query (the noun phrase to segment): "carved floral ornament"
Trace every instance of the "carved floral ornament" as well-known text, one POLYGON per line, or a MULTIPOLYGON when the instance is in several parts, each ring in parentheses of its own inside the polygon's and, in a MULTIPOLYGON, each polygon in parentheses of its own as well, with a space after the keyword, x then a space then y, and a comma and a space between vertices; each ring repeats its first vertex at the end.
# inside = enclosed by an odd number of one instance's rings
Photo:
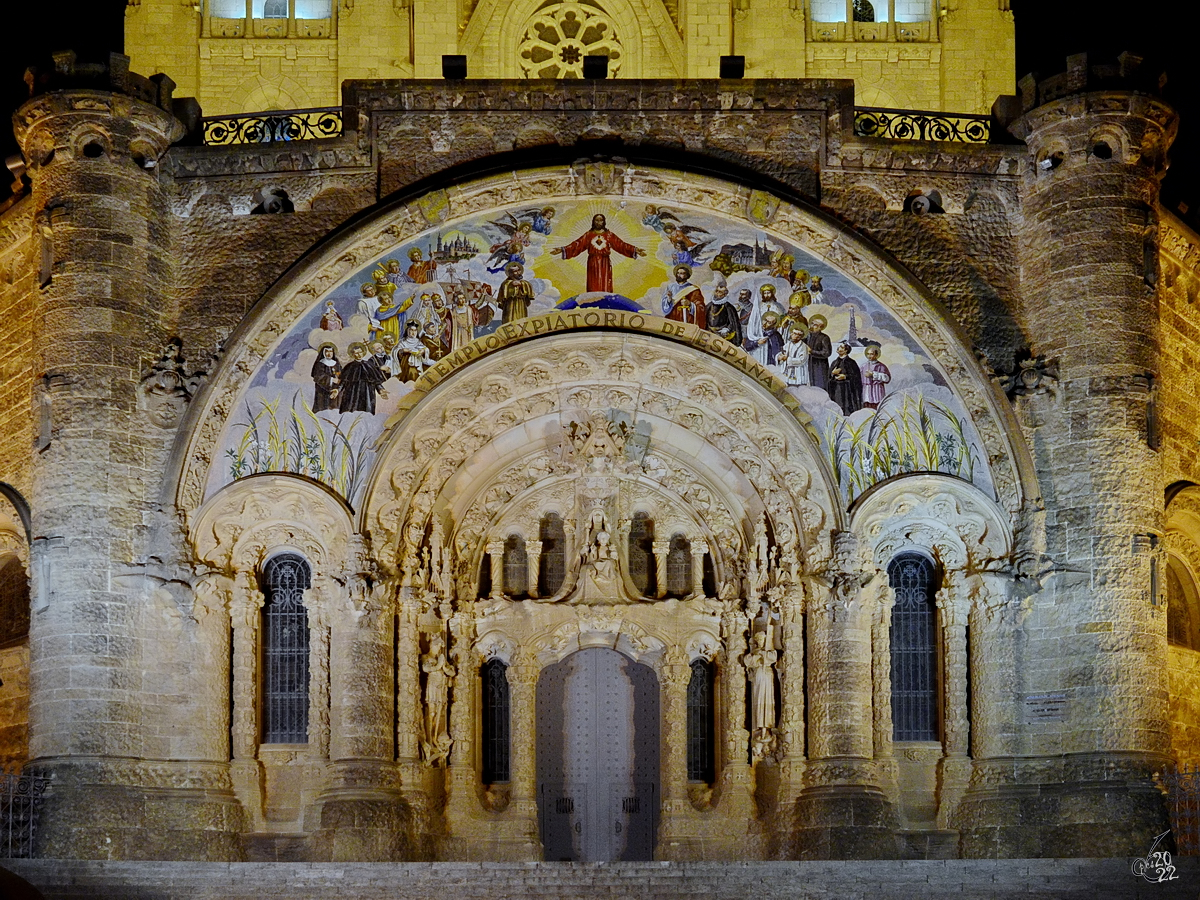
POLYGON ((710 550, 719 583, 731 577, 757 523, 767 514, 781 558, 796 563, 837 518, 831 479, 805 426, 749 378, 721 371, 722 363, 643 336, 627 335, 620 350, 595 334, 565 334, 534 344, 513 346, 476 363, 466 372, 442 382, 397 422, 381 451, 380 475, 368 495, 364 515, 386 567, 396 565, 410 578, 431 533, 439 534, 439 553, 453 548, 461 596, 477 573, 487 546, 515 533, 534 541, 540 517, 551 511, 562 517, 574 550, 581 550, 590 509, 601 508, 614 529, 611 546, 619 550, 627 540, 630 519, 639 511, 650 514, 661 537, 679 533, 710 550), (670 369, 673 378, 644 378, 646 370, 670 369))
POLYGON ((189 539, 198 560, 228 575, 256 572, 271 555, 284 550, 299 552, 309 560, 315 576, 325 575, 356 574, 357 554, 350 551, 360 543, 354 534, 348 508, 327 489, 306 480, 285 475, 262 475, 238 481, 221 491, 192 516, 189 525, 189 539))
POLYGON ((871 563, 882 573, 896 555, 908 551, 920 552, 935 558, 951 581, 958 576, 954 573, 975 572, 1009 565, 1013 550, 1013 535, 1005 517, 995 503, 970 484, 940 475, 913 475, 880 485, 867 495, 852 515, 852 527, 870 549, 871 563))
MULTIPOLYGON (((336 239, 295 267, 295 274, 275 288, 253 320, 244 323, 213 380, 189 413, 190 423, 177 498, 180 508, 194 511, 215 488, 209 471, 224 464, 219 457, 224 424, 235 411, 252 377, 283 340, 289 329, 358 271, 433 227, 514 204, 574 203, 579 191, 579 172, 590 165, 525 171, 455 186, 437 194, 441 202, 432 205, 418 200, 382 211, 370 222, 336 239)), ((979 465, 989 470, 1003 508, 1019 510, 1024 486, 1032 484, 1029 461, 1011 444, 1006 415, 955 326, 947 323, 920 289, 868 244, 818 215, 781 202, 762 233, 781 237, 837 270, 887 307, 941 367, 977 431, 980 439, 979 465)), ((595 328, 651 331, 671 341, 690 345, 695 355, 730 359, 727 343, 707 339, 709 333, 685 324, 666 328, 657 317, 647 317, 640 326, 628 312, 594 322, 579 314, 574 320, 557 313, 506 325, 486 340, 475 339, 454 364, 431 367, 402 401, 399 416, 420 405, 435 387, 461 367, 474 369, 477 361, 512 345, 545 338, 548 332, 595 328)), ((606 187, 605 202, 613 205, 668 203, 674 208, 704 210, 748 222, 762 210, 750 189, 708 178, 629 166, 606 187)), ((741 369, 785 407, 800 411, 792 398, 772 374, 741 369)), ((674 375, 668 368, 641 363, 639 371, 655 386, 674 375)), ((711 386, 697 381, 687 401, 698 408, 710 402, 711 386)), ((730 431, 740 430, 748 408, 727 404, 730 431)), ((724 383, 729 367, 721 365, 711 373, 714 383, 724 383)), ((467 415, 474 398, 459 399, 455 415, 467 415)), ((576 406, 605 408, 606 401, 596 399, 576 406)), ((678 414, 694 421, 704 413, 684 410, 678 414)), ((539 370, 534 366, 521 376, 535 382, 539 370)), ((617 359, 612 364, 640 366, 637 360, 617 359)), ((620 381, 622 372, 605 372, 620 381)), ((384 470, 376 462, 375 479, 384 470)), ((529 397, 530 408, 542 401, 529 397)))

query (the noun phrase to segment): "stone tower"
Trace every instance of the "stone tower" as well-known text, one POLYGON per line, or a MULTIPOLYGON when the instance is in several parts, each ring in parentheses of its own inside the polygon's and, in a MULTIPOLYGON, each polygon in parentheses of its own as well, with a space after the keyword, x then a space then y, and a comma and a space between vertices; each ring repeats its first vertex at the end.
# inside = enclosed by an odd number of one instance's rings
POLYGON ((1040 846, 1060 855, 1119 856, 1149 844, 1166 826, 1161 797, 1150 782, 1168 752, 1165 615, 1157 586, 1163 498, 1153 407, 1160 362, 1156 281, 1159 187, 1177 122, 1175 112, 1157 96, 1159 84, 1138 71, 1140 59, 1124 53, 1119 65, 1089 68, 1085 55, 1070 57, 1067 72, 1043 81, 1030 76, 1020 82, 1020 113, 1009 129, 1027 143, 1017 234, 1023 281, 1022 324, 1035 339, 1033 353, 1057 363, 1061 389, 1053 402, 1045 394, 1018 409, 1043 473, 1048 558, 1040 589, 1023 610, 1024 627, 1015 632, 1017 669, 1026 673, 1019 692, 1051 692, 1066 702, 1061 711, 1043 722, 1032 722, 1027 708, 1013 733, 994 728, 979 755, 1005 760, 1009 774, 990 783, 985 766, 976 771, 976 788, 990 788, 1005 827, 988 827, 994 813, 963 829, 965 854, 1036 855, 1040 846), (1111 827, 1116 820, 1128 823, 1125 832, 1111 827))
MULTIPOLYGON (((180 739, 145 694, 151 680, 165 686, 144 654, 145 619, 153 605, 144 603, 156 584, 129 564, 147 559, 149 542, 159 533, 156 469, 165 464, 166 431, 147 422, 141 397, 147 360, 129 348, 163 347, 168 336, 163 299, 173 271, 166 196, 157 174, 157 161, 186 130, 173 113, 173 81, 161 74, 149 79, 128 72, 128 58, 113 53, 107 66, 79 66, 70 52, 56 55, 53 72, 29 71, 32 98, 15 113, 15 127, 32 182, 39 288, 29 310, 40 355, 35 400, 39 420, 32 482, 34 623, 31 629, 31 671, 30 756, 34 769, 55 779, 43 836, 46 855, 155 855, 162 840, 188 843, 204 818, 222 817, 227 805, 220 799, 198 799, 207 787, 221 792, 221 775, 178 767, 166 779, 181 788, 180 806, 160 797, 162 824, 149 826, 155 815, 142 791, 149 759, 222 759, 226 750, 180 739), (205 810, 186 803, 195 797, 205 810)), ((160 380, 155 383, 169 395, 185 388, 160 380)))

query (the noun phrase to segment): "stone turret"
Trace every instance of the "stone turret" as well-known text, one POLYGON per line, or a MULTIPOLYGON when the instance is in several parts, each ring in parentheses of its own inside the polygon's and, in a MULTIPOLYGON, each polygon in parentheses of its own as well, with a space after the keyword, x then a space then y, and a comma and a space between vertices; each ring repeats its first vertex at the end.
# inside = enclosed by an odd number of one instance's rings
POLYGON ((165 833, 183 834, 200 826, 173 821, 162 794, 151 801, 144 788, 220 787, 220 775, 158 772, 149 786, 147 761, 171 756, 170 738, 145 703, 149 673, 142 655, 150 589, 130 581, 131 562, 144 557, 155 526, 163 448, 170 438, 138 405, 144 365, 167 343, 163 309, 173 267, 168 198, 155 170, 160 157, 188 131, 173 111, 196 112, 194 105, 175 103, 169 77, 144 78, 128 71, 128 58, 113 54, 106 66, 82 66, 70 52, 57 54, 53 70, 27 73, 32 96, 14 115, 15 130, 31 176, 38 288, 30 310, 41 381, 34 392, 41 420, 32 486, 34 609, 31 626, 31 681, 30 768, 55 777, 39 836, 39 856, 155 856, 165 833), (157 824, 149 804, 157 802, 166 822, 157 824))
POLYGON ((1017 639, 1025 720, 1006 725, 980 754, 975 786, 999 793, 979 808, 968 802, 963 818, 965 855, 1056 855, 1121 856, 1141 852, 1167 827, 1163 806, 1150 776, 1168 760, 1165 610, 1156 594, 1157 543, 1162 529, 1163 481, 1154 427, 1153 400, 1159 373, 1157 278, 1158 194, 1177 123, 1176 113, 1157 96, 1162 81, 1145 76, 1138 58, 1124 53, 1116 66, 1089 66, 1085 55, 1069 57, 1067 72, 1045 80, 1025 77, 1012 101, 1011 133, 1026 142, 1018 236, 1023 279, 1023 325, 1036 342, 1033 353, 1058 362, 1058 399, 1030 398, 1017 408, 1040 458, 1049 564, 1017 639), (1060 697, 1054 716, 1029 715, 1031 698, 1060 697))

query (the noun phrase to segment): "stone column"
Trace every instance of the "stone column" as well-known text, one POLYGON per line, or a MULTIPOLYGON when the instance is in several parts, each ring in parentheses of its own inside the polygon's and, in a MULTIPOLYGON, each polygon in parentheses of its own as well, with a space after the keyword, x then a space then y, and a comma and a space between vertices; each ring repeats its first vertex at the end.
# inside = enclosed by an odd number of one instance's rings
POLYGON ((944 687, 943 699, 944 721, 944 754, 949 757, 966 757, 969 748, 970 726, 967 699, 967 601, 963 576, 959 573, 947 573, 948 586, 936 592, 936 603, 942 632, 944 687))
POLYGON ((541 540, 529 540, 525 542, 527 567, 527 588, 529 596, 533 598, 537 597, 538 581, 542 544, 541 540))
POLYGON ((240 570, 235 576, 229 612, 232 629, 233 661, 232 695, 231 772, 235 791, 244 808, 255 822, 261 822, 262 814, 261 785, 262 774, 257 755, 259 740, 258 701, 259 659, 258 646, 264 600, 252 573, 240 570))
POLYGON ((396 649, 396 695, 398 712, 396 727, 396 754, 409 787, 415 787, 410 778, 420 767, 420 739, 423 727, 421 718, 422 698, 420 683, 420 664, 419 627, 420 601, 411 587, 402 590, 397 612, 398 618, 396 649))
POLYGON ((968 705, 968 689, 967 614, 969 607, 965 578, 961 572, 950 572, 946 574, 947 586, 935 594, 942 634, 943 664, 944 755, 940 761, 938 822, 940 828, 946 829, 954 818, 959 803, 967 788, 972 770, 968 757, 971 737, 970 712, 968 705))
POLYGON ((694 859, 699 849, 689 838, 695 837, 695 812, 688 795, 687 758, 687 691, 691 673, 687 652, 676 646, 667 650, 659 670, 661 731, 660 736, 661 795, 659 831, 655 859, 694 859))
POLYGON ((304 603, 307 615, 310 639, 308 734, 309 754, 317 760, 328 760, 330 748, 330 618, 331 608, 336 601, 336 582, 331 586, 332 579, 316 571, 313 575, 314 587, 305 592, 304 603))
POLYGON ((791 852, 798 858, 890 858, 896 854, 894 835, 897 825, 896 813, 879 785, 879 773, 873 758, 871 602, 861 592, 866 570, 854 535, 845 531, 834 538, 835 567, 831 582, 814 577, 808 580, 808 612, 809 758, 804 775, 805 787, 798 800, 791 852))
POLYGON ((670 548, 670 541, 662 541, 656 540, 651 543, 654 560, 657 586, 655 597, 660 598, 665 596, 667 589, 667 560, 670 548))
POLYGON ((704 559, 710 550, 706 542, 700 541, 691 541, 692 567, 692 588, 691 593, 703 597, 704 559))
POLYGON ((721 687, 720 733, 723 737, 724 752, 721 761, 719 806, 722 813, 732 819, 750 818, 754 814, 752 769, 749 763, 749 734, 746 724, 746 674, 743 658, 747 648, 747 618, 743 607, 744 601, 736 598, 726 602, 721 621, 723 645, 723 652, 720 683, 721 687))
POLYGON ((806 744, 804 598, 802 588, 798 585, 782 594, 779 601, 780 625, 782 644, 778 667, 781 693, 781 706, 777 736, 780 754, 780 801, 790 803, 800 791, 806 744))
POLYGON ((503 559, 504 541, 491 541, 487 543, 486 549, 490 564, 491 590, 490 598, 494 600, 504 600, 504 563, 503 559))
POLYGON ((992 852, 1022 854, 1026 843, 1110 858, 1140 854, 1167 826, 1161 796, 1153 787, 1153 772, 1168 759, 1166 646, 1160 614, 1150 595, 1151 554, 1139 551, 1163 530, 1163 474, 1150 402, 1163 367, 1157 306, 1159 188, 1177 126, 1177 114, 1157 96, 1157 71, 1139 71, 1141 58, 1122 53, 1117 66, 1093 70, 1083 54, 1067 58, 1068 72, 1040 85, 1032 76, 1019 83, 1021 114, 1009 127, 1029 148, 1022 165, 1017 241, 1027 333, 1037 337, 1035 352, 1057 362, 1058 385, 1054 404, 1035 396, 1021 400, 1038 454, 1040 489, 1046 503, 1046 550, 1056 572, 1043 581, 1046 600, 1034 603, 1027 623, 1022 689, 1031 693, 1065 692, 1063 719, 1058 728, 1030 730, 1024 735, 1024 756, 1046 758, 1017 766, 1017 792, 976 822, 982 833, 1020 817, 1040 822, 1036 833, 992 852), (1073 795, 1069 810, 1047 798, 1036 786, 1049 782, 1073 795), (1064 659, 1087 678, 1066 678, 1059 667, 1064 659), (1096 461, 1081 470, 1079 459, 1096 461))
POLYGON ((890 759, 893 755, 893 724, 891 702, 891 666, 890 627, 895 598, 895 593, 888 583, 887 573, 878 569, 873 582, 875 586, 874 620, 872 628, 872 661, 874 708, 873 722, 874 730, 874 754, 877 759, 890 759))
POLYGON ((518 826, 538 860, 541 856, 538 823, 537 791, 536 730, 536 690, 540 669, 536 657, 531 653, 519 652, 507 672, 510 689, 510 712, 511 758, 509 816, 521 820, 518 826))
POLYGON ((346 589, 341 589, 329 578, 318 601, 329 611, 331 666, 330 676, 331 716, 329 787, 321 797, 319 829, 312 842, 315 856, 334 861, 403 859, 410 852, 411 813, 401 801, 400 780, 395 761, 393 640, 398 579, 386 578, 369 591, 361 576, 352 576, 346 589))

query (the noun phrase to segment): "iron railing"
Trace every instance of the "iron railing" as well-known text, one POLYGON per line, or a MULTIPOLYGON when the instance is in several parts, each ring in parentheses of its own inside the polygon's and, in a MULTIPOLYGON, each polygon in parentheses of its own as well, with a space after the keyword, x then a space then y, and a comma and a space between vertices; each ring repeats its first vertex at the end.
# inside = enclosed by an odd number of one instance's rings
POLYGON ((203 141, 205 145, 216 146, 280 142, 328 138, 341 136, 343 128, 342 111, 340 107, 268 112, 207 119, 203 123, 203 141))
POLYGON ((891 109, 858 107, 855 112, 854 131, 856 136, 881 138, 897 140, 932 141, 984 144, 991 140, 991 120, 989 116, 891 109))
POLYGON ((1169 768, 1158 774, 1165 794, 1177 855, 1200 856, 1200 767, 1169 768))
POLYGON ((49 780, 41 776, 10 774, 0 774, 0 858, 29 858, 33 856, 37 820, 42 798, 49 780))

